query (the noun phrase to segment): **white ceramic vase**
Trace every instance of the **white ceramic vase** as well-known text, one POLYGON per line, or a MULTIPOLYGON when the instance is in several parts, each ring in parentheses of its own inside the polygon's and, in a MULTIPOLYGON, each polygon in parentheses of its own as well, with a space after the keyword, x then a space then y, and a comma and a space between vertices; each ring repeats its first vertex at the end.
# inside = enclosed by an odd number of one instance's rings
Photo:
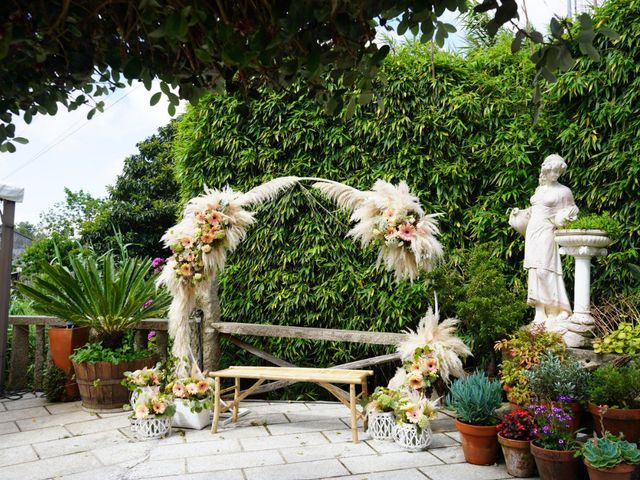
POLYGON ((211 413, 209 409, 204 409, 199 412, 191 412, 189 405, 184 403, 180 399, 176 399, 175 402, 176 412, 173 418, 173 426, 183 428, 201 430, 211 423, 211 413))
POLYGON ((373 439, 380 440, 392 440, 393 429, 395 424, 395 416, 393 412, 377 412, 369 414, 368 432, 373 439))
POLYGON ((431 428, 430 426, 420 429, 416 425, 410 424, 398 424, 396 423, 394 427, 393 436, 394 442, 403 448, 403 449, 411 451, 418 451, 426 449, 431 443, 433 438, 431 428))

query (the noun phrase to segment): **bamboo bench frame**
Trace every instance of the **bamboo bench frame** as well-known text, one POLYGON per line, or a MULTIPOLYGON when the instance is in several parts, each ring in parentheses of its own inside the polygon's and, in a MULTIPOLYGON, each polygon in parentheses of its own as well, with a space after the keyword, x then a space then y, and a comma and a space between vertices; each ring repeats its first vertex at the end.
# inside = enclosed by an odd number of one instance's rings
POLYGON ((356 370, 321 368, 274 367, 232 366, 227 369, 211 372, 207 375, 214 379, 214 411, 211 432, 217 434, 220 414, 232 410, 232 422, 237 422, 239 403, 260 387, 266 380, 277 381, 306 382, 317 383, 329 391, 350 410, 352 439, 353 443, 358 443, 357 421, 362 418, 364 431, 367 431, 367 419, 365 409, 358 410, 357 405, 358 399, 367 397, 367 377, 372 376, 374 371, 368 370, 356 370), (256 381, 251 387, 241 392, 240 387, 240 379, 251 379, 256 381), (345 399, 341 390, 332 383, 349 384, 349 400, 345 399), (225 405, 221 400, 221 395, 230 391, 234 392, 233 401, 225 405), (234 378, 234 386, 221 389, 221 378, 234 378), (361 385, 361 392, 356 394, 356 385, 361 385))

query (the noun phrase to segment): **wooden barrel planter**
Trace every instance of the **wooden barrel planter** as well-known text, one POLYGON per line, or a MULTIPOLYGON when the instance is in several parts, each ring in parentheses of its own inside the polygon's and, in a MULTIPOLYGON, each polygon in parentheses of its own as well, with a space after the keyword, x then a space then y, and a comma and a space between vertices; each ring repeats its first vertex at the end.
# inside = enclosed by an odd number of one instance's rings
POLYGON ((80 392, 83 407, 95 411, 105 410, 122 409, 123 405, 129 403, 129 391, 121 382, 126 371, 132 371, 146 367, 153 367, 157 361, 154 355, 150 357, 114 364, 107 362, 97 362, 93 363, 87 362, 79 363, 73 362, 76 379, 80 392))

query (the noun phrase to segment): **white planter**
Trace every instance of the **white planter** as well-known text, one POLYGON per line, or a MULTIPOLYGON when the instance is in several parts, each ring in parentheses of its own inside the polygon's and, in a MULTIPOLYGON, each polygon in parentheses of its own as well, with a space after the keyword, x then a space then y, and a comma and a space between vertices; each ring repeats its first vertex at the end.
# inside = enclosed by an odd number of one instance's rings
POLYGON ((410 424, 395 424, 393 434, 393 438, 396 444, 409 451, 417 451, 425 449, 432 443, 432 432, 430 426, 419 430, 416 425, 410 424))
POLYGON ((603 248, 609 246, 612 242, 606 231, 602 230, 560 229, 555 231, 555 242, 562 247, 580 247, 603 248))
POLYGON ((183 428, 200 430, 211 424, 211 419, 210 410, 204 409, 197 413, 191 412, 190 408, 187 403, 186 406, 181 400, 176 399, 175 404, 176 412, 173 418, 173 426, 183 428))
POLYGON ((369 414, 368 432, 373 439, 380 440, 392 440, 393 429, 395 424, 395 416, 393 412, 378 412, 369 414))
POLYGON ((166 417, 158 418, 153 417, 145 419, 131 419, 131 429, 139 439, 146 440, 163 438, 171 433, 171 425, 172 417, 166 417))

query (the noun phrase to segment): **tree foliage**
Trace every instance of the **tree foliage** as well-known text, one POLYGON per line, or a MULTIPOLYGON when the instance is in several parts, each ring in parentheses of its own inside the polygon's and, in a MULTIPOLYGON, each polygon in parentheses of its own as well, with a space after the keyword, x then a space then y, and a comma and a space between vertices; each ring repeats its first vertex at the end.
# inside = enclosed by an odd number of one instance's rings
POLYGON ((130 244, 129 250, 130 254, 145 257, 165 257, 167 253, 160 243, 160 238, 167 229, 174 224, 179 200, 178 186, 174 178, 174 167, 171 152, 171 144, 174 134, 173 123, 159 129, 158 133, 137 144, 139 152, 125 159, 122 174, 117 177, 115 185, 108 188, 109 194, 104 203, 104 207, 93 221, 83 224, 83 240, 91 243, 99 253, 118 248, 120 242, 130 244))
POLYGON ((56 202, 51 208, 40 214, 40 220, 37 226, 38 236, 45 237, 51 237, 54 233, 64 237, 73 238, 79 238, 82 229, 85 222, 93 220, 99 213, 104 205, 104 201, 91 195, 81 189, 75 192, 65 187, 64 190, 65 196, 65 200, 60 202, 56 202))
MULTIPOLYGON (((21 115, 28 124, 36 113, 54 115, 62 105, 70 111, 88 103, 91 107, 88 118, 105 108, 101 96, 138 79, 150 90, 154 79, 160 79, 160 90, 151 97, 151 104, 157 103, 163 94, 168 97, 170 113, 174 113, 180 98, 194 102, 207 90, 241 90, 255 80, 287 88, 300 78, 313 87, 324 87, 317 92, 331 111, 339 111, 343 105, 345 92, 354 90, 360 93, 360 101, 371 98, 372 82, 389 49, 374 42, 377 25, 390 29, 391 20, 397 19, 397 34, 410 31, 424 41, 434 41, 441 46, 454 27, 439 20, 446 10, 464 12, 467 8, 467 0, 351 0, 331 1, 307 0, 262 2, 227 0, 213 2, 202 0, 139 0, 135 1, 67 0, 36 1, 8 0, 0 4, 0 151, 15 151, 15 143, 27 143, 25 138, 16 136, 14 116, 21 115)), ((542 46, 533 58, 542 77, 553 80, 552 70, 569 68, 578 53, 598 56, 592 45, 595 35, 594 27, 586 15, 579 38, 565 35, 570 22, 552 21, 550 39, 545 45, 543 35, 538 32, 519 31, 514 46, 515 51, 526 36, 542 46), (578 42, 580 50, 570 48, 578 42)), ((486 27, 491 35, 518 15, 516 0, 485 0, 475 9, 493 14, 486 27)), ((599 28, 601 32, 613 36, 613 32, 599 28)))

